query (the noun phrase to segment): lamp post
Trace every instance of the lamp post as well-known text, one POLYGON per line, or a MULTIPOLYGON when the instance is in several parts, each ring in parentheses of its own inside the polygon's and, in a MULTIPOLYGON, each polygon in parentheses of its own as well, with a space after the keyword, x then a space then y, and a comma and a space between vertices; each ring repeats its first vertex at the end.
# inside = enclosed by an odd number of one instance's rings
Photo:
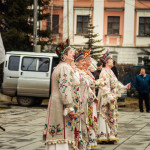
POLYGON ((33 50, 35 53, 35 48, 37 44, 37 7, 38 3, 37 5, 37 0, 34 0, 34 16, 33 21, 34 19, 33 30, 33 50))

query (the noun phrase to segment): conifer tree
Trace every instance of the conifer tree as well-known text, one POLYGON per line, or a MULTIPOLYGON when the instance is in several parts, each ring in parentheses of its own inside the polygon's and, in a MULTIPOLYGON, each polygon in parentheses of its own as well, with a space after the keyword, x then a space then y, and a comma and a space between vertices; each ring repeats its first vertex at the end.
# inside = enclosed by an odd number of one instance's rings
POLYGON ((85 43, 86 45, 86 47, 84 48, 90 49, 91 47, 91 54, 94 59, 98 60, 101 54, 104 50, 103 46, 97 45, 99 44, 96 44, 101 42, 101 40, 95 40, 97 39, 94 39, 98 37, 98 33, 94 33, 94 30, 95 26, 93 26, 91 19, 91 15, 89 15, 89 22, 87 28, 87 34, 83 36, 89 40, 85 43))
MULTIPOLYGON (((0 1, 0 7, 1 5, 0 14, 0 31, 2 35, 3 40, 6 51, 12 51, 10 50, 21 51, 33 51, 33 46, 32 42, 33 42, 31 37, 33 37, 33 10, 32 8, 34 0, 3 0, 5 1, 0 1)), ((38 21, 45 19, 46 19, 49 14, 44 14, 43 11, 48 8, 44 7, 47 6, 49 4, 50 0, 38 0, 39 9, 38 10, 38 21)), ((43 38, 45 38, 49 39, 51 32, 47 30, 42 31, 38 30, 38 44, 44 45, 45 44, 50 41, 43 41, 43 38)))

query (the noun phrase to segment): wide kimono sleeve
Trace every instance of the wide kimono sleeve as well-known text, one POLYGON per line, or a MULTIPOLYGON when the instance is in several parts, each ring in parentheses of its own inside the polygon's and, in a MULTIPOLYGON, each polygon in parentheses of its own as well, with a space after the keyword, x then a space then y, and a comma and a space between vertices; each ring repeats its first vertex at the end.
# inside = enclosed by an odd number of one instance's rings
POLYGON ((72 89, 73 74, 73 70, 72 69, 67 67, 68 66, 62 66, 62 69, 61 67, 60 72, 58 80, 59 85, 60 97, 62 102, 64 106, 64 116, 66 116, 69 112, 74 111, 73 106, 73 97, 72 92, 73 94, 72 89))
POLYGON ((121 97, 121 94, 125 92, 127 90, 126 86, 124 86, 119 80, 118 83, 117 87, 118 91, 118 97, 121 97))
POLYGON ((88 101, 89 101, 93 102, 96 98, 96 96, 91 88, 89 86, 88 91, 88 101))
POLYGON ((95 80, 90 80, 89 85, 91 88, 97 88, 105 86, 105 78, 102 78, 97 80, 93 81, 95 80))
POLYGON ((103 76, 104 77, 107 79, 103 82, 105 82, 103 87, 100 87, 101 102, 102 105, 106 105, 107 103, 111 103, 111 100, 117 99, 116 98, 115 94, 111 91, 110 79, 110 75, 105 71, 102 71, 100 75, 100 80, 103 76))

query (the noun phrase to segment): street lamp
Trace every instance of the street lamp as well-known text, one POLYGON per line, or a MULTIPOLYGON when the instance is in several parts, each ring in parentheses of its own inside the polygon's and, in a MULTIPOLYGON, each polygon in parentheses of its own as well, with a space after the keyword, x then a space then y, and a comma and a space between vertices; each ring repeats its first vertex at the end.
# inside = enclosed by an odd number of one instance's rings
POLYGON ((37 48, 35 48, 37 44, 37 7, 38 3, 37 0, 34 0, 34 16, 33 21, 34 19, 33 30, 33 50, 35 53, 35 49, 37 48))

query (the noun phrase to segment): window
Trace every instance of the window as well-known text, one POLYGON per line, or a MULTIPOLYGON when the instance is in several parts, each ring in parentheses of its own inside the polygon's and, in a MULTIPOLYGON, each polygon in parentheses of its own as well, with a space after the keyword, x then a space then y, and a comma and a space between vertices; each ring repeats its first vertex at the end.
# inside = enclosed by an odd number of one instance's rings
POLYGON ((149 61, 149 57, 148 56, 144 56, 143 61, 144 61, 144 65, 148 65, 149 61))
POLYGON ((119 33, 120 19, 120 17, 118 16, 108 16, 108 34, 114 34, 118 35, 119 33))
MULTIPOLYGON (((59 32, 59 15, 53 15, 52 22, 53 22, 52 27, 53 33, 58 34, 59 32)), ((47 21, 47 30, 50 30, 51 26, 51 16, 48 16, 47 21)))
POLYGON ((39 58, 39 62, 38 71, 41 72, 47 72, 49 69, 49 65, 50 61, 49 63, 50 60, 47 58, 39 58))
POLYGON ((87 30, 89 20, 89 16, 77 16, 77 34, 80 34, 87 33, 87 32, 88 28, 87 30))
POLYGON ((139 17, 139 35, 144 36, 150 36, 150 17, 139 17))
POLYGON ((36 71, 37 58, 24 57, 23 59, 22 68, 23 71, 36 71))
POLYGON ((142 63, 142 57, 138 57, 138 64, 141 65, 142 63))
POLYGON ((18 71, 19 70, 20 56, 10 56, 9 61, 8 69, 14 71, 18 71))
POLYGON ((22 66, 22 70, 25 71, 29 71, 44 72, 48 72, 49 70, 50 59, 48 58, 43 58, 29 57, 24 57, 23 59, 22 66))

